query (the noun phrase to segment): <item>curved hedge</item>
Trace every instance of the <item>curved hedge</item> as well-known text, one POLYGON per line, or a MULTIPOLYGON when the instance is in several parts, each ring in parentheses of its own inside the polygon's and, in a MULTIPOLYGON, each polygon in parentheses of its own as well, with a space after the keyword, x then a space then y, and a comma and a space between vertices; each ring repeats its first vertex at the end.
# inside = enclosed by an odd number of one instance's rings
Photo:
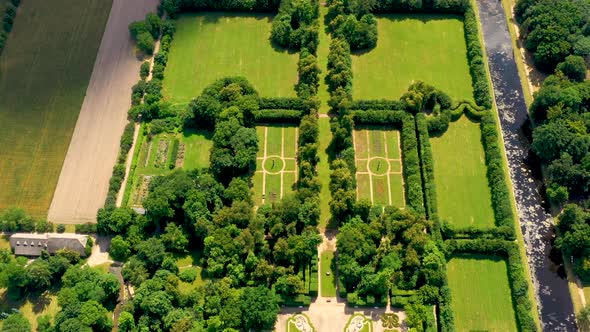
POLYGON ((519 328, 521 332, 538 331, 532 313, 532 304, 528 295, 528 284, 519 251, 517 243, 509 241, 499 240, 446 240, 445 245, 447 258, 451 258, 452 255, 461 253, 495 255, 507 258, 508 272, 511 290, 511 294, 519 328))

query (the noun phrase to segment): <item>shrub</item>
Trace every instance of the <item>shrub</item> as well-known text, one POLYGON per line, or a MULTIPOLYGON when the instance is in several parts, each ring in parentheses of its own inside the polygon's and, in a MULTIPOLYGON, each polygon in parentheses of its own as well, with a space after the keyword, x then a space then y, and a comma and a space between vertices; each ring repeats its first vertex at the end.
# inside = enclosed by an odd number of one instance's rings
POLYGON ((83 224, 76 224, 75 227, 75 232, 81 234, 92 234, 97 233, 97 224, 93 223, 85 223, 83 224))
POLYGON ((155 41, 151 34, 148 32, 143 32, 138 35, 136 40, 137 44, 137 46, 139 49, 147 54, 151 55, 153 52, 155 45, 155 41))
POLYGON ((583 57, 575 55, 571 55, 566 57, 564 62, 558 64, 556 70, 562 72, 566 76, 572 80, 579 82, 585 81, 587 69, 586 63, 583 57))
POLYGON ((197 277, 197 273, 198 273, 197 269, 193 268, 189 268, 187 269, 183 269, 179 274, 179 279, 184 282, 189 283, 191 283, 195 281, 197 277))
POLYGON ((140 76, 141 80, 145 80, 149 75, 150 67, 150 62, 148 61, 144 61, 141 66, 140 69, 140 76))
POLYGON ((58 224, 57 227, 56 232, 59 233, 64 233, 65 231, 65 225, 63 224, 58 224))
POLYGON ((405 114, 402 120, 401 141, 403 161, 404 165, 403 172, 405 182, 406 198, 407 203, 417 212, 421 214, 425 213, 422 187, 422 183, 420 166, 420 162, 418 154, 418 145, 416 135, 416 131, 414 119, 410 114, 405 113, 405 114))
POLYGON ((171 155, 168 166, 169 169, 174 169, 176 165, 176 161, 178 156, 179 145, 179 141, 178 139, 174 139, 172 143, 171 150, 171 155))
POLYGON ((483 60, 482 55, 483 54, 479 38, 478 23, 474 12, 472 8, 468 8, 464 14, 464 24, 465 36, 468 52, 468 57, 474 92, 474 98, 477 104, 487 109, 490 109, 492 105, 492 100, 490 92, 487 74, 483 60))

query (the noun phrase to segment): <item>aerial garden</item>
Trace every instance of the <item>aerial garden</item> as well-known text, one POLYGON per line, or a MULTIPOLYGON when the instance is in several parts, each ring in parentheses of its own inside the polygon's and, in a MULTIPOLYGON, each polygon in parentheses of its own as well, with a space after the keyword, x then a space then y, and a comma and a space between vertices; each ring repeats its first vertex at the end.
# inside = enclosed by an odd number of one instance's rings
MULTIPOLYGON (((98 212, 98 232, 112 236, 110 256, 124 263, 121 275, 134 288, 135 296, 121 306, 119 330, 145 329, 230 331, 273 329, 281 306, 308 308, 320 292, 335 293, 351 308, 393 307, 405 312, 403 323, 417 331, 535 331, 539 329, 528 290, 529 284, 516 239, 515 219, 475 11, 468 0, 406 1, 328 1, 321 15, 318 0, 164 0, 161 7, 169 19, 151 15, 129 27, 142 50, 154 57, 142 69, 142 79, 133 87, 130 122, 121 140, 121 152, 112 177, 105 207, 98 212), (321 269, 330 271, 333 285, 318 276, 318 247, 321 243, 320 204, 329 204, 331 230, 336 232, 336 253, 322 255, 321 269), (328 106, 332 142, 321 143, 318 108, 328 106), (317 59, 321 20, 330 38, 328 59, 317 59), (330 202, 320 202, 321 179, 329 179, 330 202), (330 97, 317 98, 321 79, 325 83, 330 97), (132 150, 131 171, 125 184, 125 161, 132 150), (321 156, 328 158, 330 169, 318 167, 321 156), (125 195, 119 207, 116 198, 121 189, 125 195), (133 150, 134 128, 140 128, 133 150)), ((293 315, 287 322, 287 330, 315 329, 307 315, 293 315)), ((358 325, 360 331, 373 331, 372 319, 353 314, 346 326, 358 325)), ((387 316, 389 329, 399 326, 397 316, 387 316)))

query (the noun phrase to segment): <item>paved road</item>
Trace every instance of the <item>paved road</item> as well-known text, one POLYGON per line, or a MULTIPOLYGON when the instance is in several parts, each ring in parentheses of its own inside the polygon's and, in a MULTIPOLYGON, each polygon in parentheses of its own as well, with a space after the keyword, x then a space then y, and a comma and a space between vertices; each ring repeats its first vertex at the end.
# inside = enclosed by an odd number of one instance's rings
POLYGON ((133 42, 128 32, 128 23, 145 18, 146 13, 155 11, 160 0, 114 0, 113 4, 84 101, 61 172, 58 183, 48 214, 48 220, 57 223, 73 223, 92 222, 96 220, 96 211, 103 206, 112 172, 119 150, 119 142, 124 128, 131 99, 131 88, 139 78, 139 69, 141 62, 135 55, 133 42))
POLYGON ((521 128, 529 119, 513 51, 511 38, 508 31, 506 17, 500 0, 478 0, 478 4, 492 80, 510 171, 511 179, 514 187, 521 228, 525 241, 528 263, 532 272, 543 331, 576 331, 573 307, 566 279, 556 274, 557 267, 549 258, 551 247, 550 241, 552 233, 552 218, 543 208, 540 192, 541 182, 533 177, 533 172, 525 163, 530 147, 530 143, 525 136, 521 128))

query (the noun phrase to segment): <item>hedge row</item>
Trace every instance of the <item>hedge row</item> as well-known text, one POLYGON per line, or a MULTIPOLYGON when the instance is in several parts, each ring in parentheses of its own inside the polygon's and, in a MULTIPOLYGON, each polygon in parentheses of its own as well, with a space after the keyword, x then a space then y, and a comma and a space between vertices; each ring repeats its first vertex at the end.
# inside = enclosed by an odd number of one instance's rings
POLYGON ((254 118, 256 123, 291 123, 298 124, 300 123, 303 112, 298 110, 276 109, 265 109, 263 110, 259 110, 254 112, 254 118))
POLYGON ((473 9, 470 5, 465 11, 464 16, 464 27, 467 50, 467 54, 472 78, 472 82, 474 93, 474 98, 477 104, 489 110, 492 106, 492 101, 487 73, 483 56, 483 52, 479 37, 479 32, 477 19, 473 9))
POLYGON ((500 239, 515 240, 515 235, 514 230, 509 226, 502 226, 489 228, 473 227, 468 227, 458 228, 453 226, 446 222, 441 223, 441 230, 442 236, 446 239, 500 239))
POLYGON ((171 18, 182 11, 194 11, 211 10, 257 12, 276 12, 281 1, 279 0, 253 0, 249 1, 237 0, 162 0, 162 7, 171 18))
POLYGON ((421 214, 425 213, 422 185, 422 178, 421 173, 420 158, 418 154, 418 144, 416 134, 416 127, 414 118, 410 113, 405 113, 402 119, 401 142, 403 161, 403 172, 405 183, 405 193, 407 204, 417 212, 421 214))
POLYGON ((528 284, 518 246, 516 242, 500 240, 449 240, 445 242, 447 258, 451 258, 453 255, 462 253, 471 254, 481 254, 501 256, 507 258, 508 268, 508 273, 511 290, 512 301, 515 308, 519 330, 524 332, 533 331, 538 331, 532 313, 532 304, 528 295, 528 284))
POLYGON ((347 306, 355 308, 360 307, 369 307, 373 308, 377 307, 382 308, 387 306, 387 299, 380 299, 376 298, 372 295, 362 296, 358 295, 358 293, 355 292, 346 294, 347 306))
POLYGON ((402 102, 398 100, 390 100, 383 99, 379 100, 355 100, 350 103, 349 108, 352 110, 403 110, 404 106, 402 102))
POLYGON ((180 143, 178 139, 174 139, 171 146, 171 155, 170 159, 168 163, 168 167, 169 169, 173 169, 175 168, 178 155, 179 145, 180 143))
POLYGON ((11 3, 8 4, 3 19, 2 29, 0 32, 0 55, 4 48, 8 35, 11 31, 14 23, 14 19, 16 15, 17 9, 20 4, 20 0, 11 0, 11 3))
POLYGON ((489 112, 482 117, 480 124, 481 131, 486 160, 488 184, 491 190, 492 202, 496 224, 496 226, 509 228, 512 233, 508 239, 514 239, 515 233, 515 225, 509 188, 506 182, 505 172, 502 152, 500 146, 501 138, 499 137, 494 115, 493 113, 489 112))
POLYGON ((261 110, 266 109, 271 109, 296 110, 309 112, 312 108, 317 108, 314 101, 300 98, 276 97, 259 97, 259 107, 261 110))
POLYGON ((399 126, 402 122, 405 112, 403 111, 392 111, 370 110, 365 111, 356 111, 350 112, 353 116, 354 121, 356 125, 392 125, 399 126))
POLYGON ((462 14, 470 5, 470 0, 437 0, 427 1, 405 0, 382 0, 377 1, 377 5, 373 12, 378 13, 387 13, 396 12, 394 13, 407 12, 414 13, 414 12, 437 13, 449 13, 462 14))
POLYGON ((433 221, 435 229, 432 230, 433 235, 439 240, 441 239, 440 228, 437 205, 436 190, 434 174, 434 162, 429 138, 428 125, 426 117, 423 113, 418 113, 415 117, 420 156, 424 195, 424 202, 426 214, 428 219, 433 221))
POLYGON ((476 105, 469 101, 461 101, 447 109, 435 109, 433 116, 428 117, 427 122, 429 133, 437 135, 443 134, 448 128, 451 122, 458 120, 463 114, 474 120, 479 122, 481 119, 488 111, 482 107, 476 105))
POLYGON ((124 131, 121 137, 120 144, 120 149, 116 164, 115 164, 111 178, 109 182, 109 188, 105 202, 105 206, 115 206, 116 201, 116 197, 120 189, 124 179, 125 175, 125 164, 127 157, 127 155, 132 145, 134 133, 135 126, 134 122, 129 122, 125 127, 124 131))

